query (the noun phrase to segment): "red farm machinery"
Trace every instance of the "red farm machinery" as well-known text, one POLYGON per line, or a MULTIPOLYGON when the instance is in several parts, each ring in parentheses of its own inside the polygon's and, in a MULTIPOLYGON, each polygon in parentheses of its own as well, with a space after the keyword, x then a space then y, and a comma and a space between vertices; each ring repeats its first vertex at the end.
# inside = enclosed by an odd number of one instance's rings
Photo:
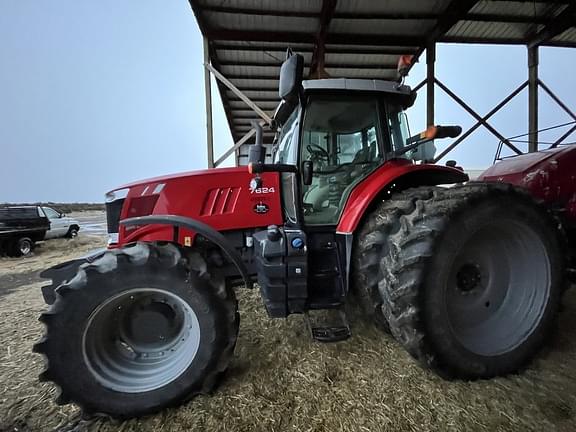
POLYGON ((234 350, 240 321, 234 288, 258 286, 269 317, 282 318, 292 314, 315 314, 310 323, 311 336, 320 341, 339 341, 351 336, 344 305, 357 301, 365 314, 397 340, 421 365, 447 378, 473 379, 494 377, 518 371, 536 355, 553 329, 571 262, 570 241, 576 221, 576 147, 566 146, 505 159, 473 181, 453 162, 444 167, 430 162, 428 141, 459 135, 458 126, 435 126, 416 136, 409 136, 405 113, 416 97, 410 87, 391 81, 348 79, 303 80, 302 56, 289 55, 280 70, 280 103, 272 120, 276 136, 272 163, 266 163, 260 126, 250 153, 250 167, 211 169, 139 181, 111 191, 106 196, 109 249, 47 269, 42 275, 53 282, 42 290, 49 309, 40 316, 47 333, 34 349, 47 358, 47 367, 40 377, 61 387, 58 403, 77 403, 87 414, 101 413, 120 418, 139 416, 172 406, 213 389, 224 376, 234 350))

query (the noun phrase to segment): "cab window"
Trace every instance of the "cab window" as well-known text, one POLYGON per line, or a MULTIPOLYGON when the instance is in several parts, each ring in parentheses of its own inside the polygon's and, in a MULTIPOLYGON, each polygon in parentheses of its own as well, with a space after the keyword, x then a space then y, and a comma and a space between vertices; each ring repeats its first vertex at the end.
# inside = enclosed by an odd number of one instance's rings
POLYGON ((304 217, 306 224, 336 224, 352 188, 382 163, 382 155, 380 139, 380 130, 377 99, 370 97, 351 98, 349 95, 345 97, 333 96, 315 96, 308 100, 302 129, 301 144, 301 161, 313 161, 313 180, 311 185, 303 187, 303 197, 304 217))

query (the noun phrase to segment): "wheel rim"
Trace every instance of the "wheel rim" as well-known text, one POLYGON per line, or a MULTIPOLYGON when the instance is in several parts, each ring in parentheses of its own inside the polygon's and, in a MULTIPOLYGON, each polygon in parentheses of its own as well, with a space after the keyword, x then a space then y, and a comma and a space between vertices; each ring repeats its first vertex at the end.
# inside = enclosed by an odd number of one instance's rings
POLYGON ((28 255, 31 251, 31 246, 30 242, 26 241, 22 241, 20 245, 20 251, 22 255, 28 255))
POLYGON ((71 230, 70 235, 71 238, 76 238, 78 235, 78 231, 74 229, 75 230, 71 230))
POLYGON ((190 305, 176 295, 167 291, 154 288, 131 289, 115 296, 100 305, 91 315, 83 335, 83 350, 84 358, 89 370, 100 384, 112 390, 128 393, 137 393, 149 391, 165 386, 179 377, 191 364, 198 350, 200 342, 200 328, 198 318, 190 305))
POLYGON ((550 262, 546 252, 546 248, 538 234, 528 226, 513 220, 499 219, 481 228, 463 243, 452 266, 446 292, 446 306, 453 333, 461 344, 470 351, 483 356, 493 356, 510 352, 523 343, 539 324, 548 302, 551 281, 550 262))

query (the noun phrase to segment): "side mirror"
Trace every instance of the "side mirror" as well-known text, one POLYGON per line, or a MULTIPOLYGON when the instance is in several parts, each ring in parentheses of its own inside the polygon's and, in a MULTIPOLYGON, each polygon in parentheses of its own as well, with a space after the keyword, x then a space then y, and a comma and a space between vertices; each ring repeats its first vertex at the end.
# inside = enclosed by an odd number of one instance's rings
POLYGON ((66 214, 62 213, 59 215, 59 218, 63 218, 66 217, 66 214))
POLYGON ((249 163, 256 164, 263 164, 265 161, 266 151, 263 145, 262 132, 262 127, 258 121, 253 121, 253 127, 255 128, 256 132, 255 144, 249 147, 249 163))
POLYGON ((279 81, 279 95, 281 99, 285 101, 290 105, 295 105, 298 101, 303 78, 304 62, 303 56, 296 54, 291 55, 289 50, 287 59, 284 62, 281 67, 279 81))
POLYGON ((304 185, 310 185, 312 184, 313 176, 313 162, 311 161, 304 161, 302 164, 302 180, 304 185))

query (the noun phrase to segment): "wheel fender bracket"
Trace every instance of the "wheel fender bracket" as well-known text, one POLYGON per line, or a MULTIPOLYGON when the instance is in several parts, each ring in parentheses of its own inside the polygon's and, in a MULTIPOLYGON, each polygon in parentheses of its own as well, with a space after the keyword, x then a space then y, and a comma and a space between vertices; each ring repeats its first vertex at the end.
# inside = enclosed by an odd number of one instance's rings
POLYGON ((253 284, 250 277, 247 269, 239 253, 232 247, 224 236, 213 228, 208 225, 193 219, 180 216, 164 215, 153 215, 149 216, 144 216, 125 219, 119 222, 125 226, 158 224, 159 225, 169 225, 181 228, 185 228, 200 234, 221 248, 228 258, 234 263, 245 282, 248 288, 252 288, 253 284))

